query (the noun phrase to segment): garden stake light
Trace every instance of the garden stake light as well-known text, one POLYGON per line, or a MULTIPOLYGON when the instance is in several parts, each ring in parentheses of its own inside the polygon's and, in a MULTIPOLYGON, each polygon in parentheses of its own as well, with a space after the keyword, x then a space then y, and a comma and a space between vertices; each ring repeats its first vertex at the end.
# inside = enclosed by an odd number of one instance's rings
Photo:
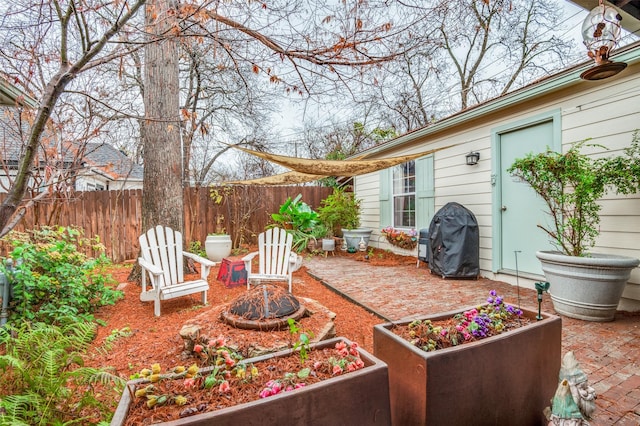
POLYGON ((541 315, 541 310, 542 296, 544 291, 548 291, 550 284, 549 282, 535 282, 535 287, 537 291, 538 309, 538 314, 536 318, 538 321, 544 319, 541 315))

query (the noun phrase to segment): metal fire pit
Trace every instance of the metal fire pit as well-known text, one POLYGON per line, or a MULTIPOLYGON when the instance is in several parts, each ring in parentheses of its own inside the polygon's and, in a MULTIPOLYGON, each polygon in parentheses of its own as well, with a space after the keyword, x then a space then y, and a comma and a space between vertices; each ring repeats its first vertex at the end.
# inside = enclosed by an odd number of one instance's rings
POLYGON ((221 312, 221 319, 226 323, 237 328, 268 331, 277 330, 288 327, 288 319, 297 320, 306 314, 306 308, 294 296, 281 287, 274 285, 262 285, 252 289, 231 302, 228 309, 221 312))

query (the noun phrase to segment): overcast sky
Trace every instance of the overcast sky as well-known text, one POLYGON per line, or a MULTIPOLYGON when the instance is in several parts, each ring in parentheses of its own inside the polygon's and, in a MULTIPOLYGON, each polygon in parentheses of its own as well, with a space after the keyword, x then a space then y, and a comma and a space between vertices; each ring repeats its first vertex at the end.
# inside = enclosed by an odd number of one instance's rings
MULTIPOLYGON (((316 108, 313 102, 309 103, 306 109, 302 103, 293 103, 283 97, 281 111, 273 115, 274 126, 281 132, 283 143, 288 143, 285 141, 298 139, 300 135, 300 130, 304 118, 307 117, 318 123, 326 122, 332 116, 341 115, 335 109, 327 108, 316 108)), ((578 63, 588 60, 582 40, 581 31, 582 23, 587 15, 588 11, 567 0, 558 0, 558 6, 563 9, 565 20, 564 28, 559 31, 561 37, 565 39, 573 39, 577 48, 584 50, 584 55, 580 57, 578 63)), ((620 44, 627 44, 632 41, 628 41, 620 44)))

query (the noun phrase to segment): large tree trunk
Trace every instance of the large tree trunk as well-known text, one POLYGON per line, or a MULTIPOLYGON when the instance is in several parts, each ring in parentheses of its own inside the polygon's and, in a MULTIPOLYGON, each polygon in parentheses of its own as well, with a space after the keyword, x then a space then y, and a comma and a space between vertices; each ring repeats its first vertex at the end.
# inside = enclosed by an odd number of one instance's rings
MULTIPOLYGON (((175 14, 171 10, 172 0, 155 0, 147 3, 145 11, 145 20, 150 39, 144 50, 144 96, 145 118, 141 132, 144 162, 142 212, 142 222, 143 232, 158 225, 167 226, 183 233, 184 221, 182 150, 180 142, 179 109, 179 92, 178 45, 172 27, 176 25, 175 14)), ((141 277, 140 265, 136 264, 132 270, 128 279, 132 281, 139 281, 141 277)), ((186 270, 191 273, 191 267, 187 261, 186 270)))
POLYGON ((142 214, 143 231, 158 225, 168 226, 183 232, 183 224, 182 153, 180 141, 179 113, 178 54, 177 40, 172 36, 176 14, 171 11, 171 0, 155 0, 146 5, 146 25, 151 38, 164 40, 148 43, 145 48, 144 82, 145 128, 143 132, 144 168, 142 214))

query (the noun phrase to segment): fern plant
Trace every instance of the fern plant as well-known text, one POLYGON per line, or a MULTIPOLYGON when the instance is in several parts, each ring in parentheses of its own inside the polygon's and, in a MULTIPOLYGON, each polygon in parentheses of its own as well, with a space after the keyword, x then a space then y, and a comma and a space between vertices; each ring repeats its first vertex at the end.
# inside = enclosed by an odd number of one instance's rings
POLYGON ((99 422, 101 418, 111 416, 112 407, 107 407, 96 398, 97 393, 116 392, 110 400, 114 400, 124 385, 124 380, 104 370, 84 366, 82 355, 88 348, 95 335, 96 325, 89 322, 79 322, 61 327, 40 323, 23 322, 18 326, 10 326, 0 329, 0 346, 3 350, 0 356, 0 425, 19 425, 90 424, 99 422))

